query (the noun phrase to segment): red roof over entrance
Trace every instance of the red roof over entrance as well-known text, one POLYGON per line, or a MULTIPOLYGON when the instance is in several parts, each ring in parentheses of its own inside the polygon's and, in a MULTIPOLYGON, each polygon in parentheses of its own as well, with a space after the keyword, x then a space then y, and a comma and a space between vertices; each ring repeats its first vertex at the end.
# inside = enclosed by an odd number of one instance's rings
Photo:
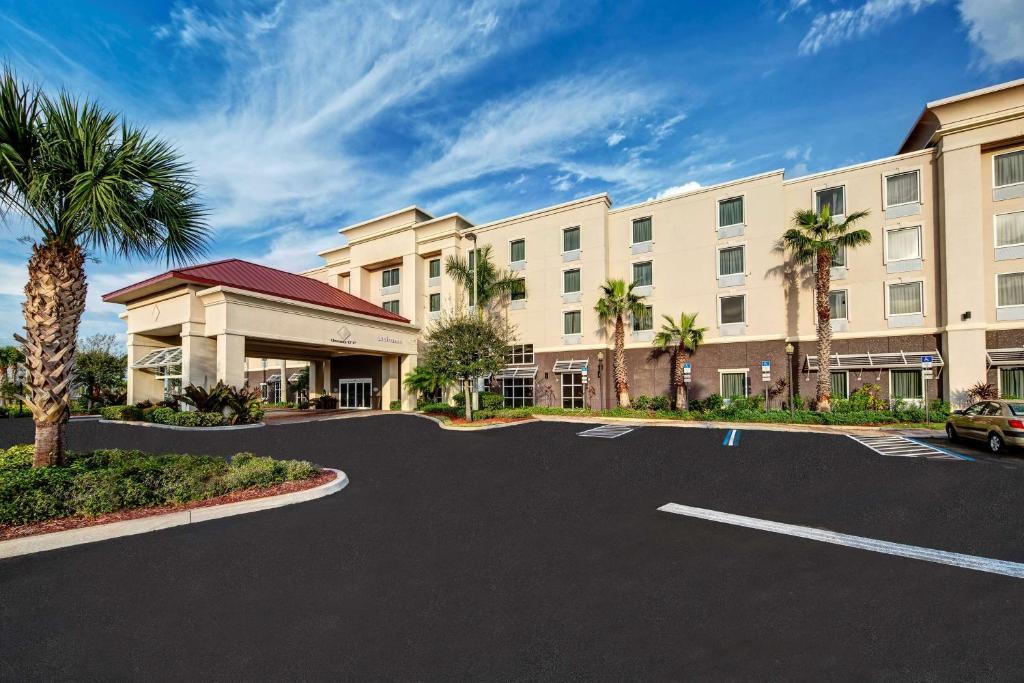
POLYGON ((161 282, 171 286, 181 283, 194 283, 209 286, 225 286, 361 314, 398 322, 409 322, 406 318, 390 312, 372 303, 312 278, 237 259, 219 261, 173 270, 104 295, 103 300, 107 302, 123 303, 139 296, 162 289, 161 282))

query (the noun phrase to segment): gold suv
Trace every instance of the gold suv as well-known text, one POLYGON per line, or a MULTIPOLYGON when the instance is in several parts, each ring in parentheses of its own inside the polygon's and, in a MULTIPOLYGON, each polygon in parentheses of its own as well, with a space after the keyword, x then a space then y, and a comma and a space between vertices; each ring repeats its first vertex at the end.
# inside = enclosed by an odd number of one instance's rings
POLYGON ((987 442, 990 451, 994 454, 1000 453, 1008 446, 1024 447, 1024 401, 988 400, 976 403, 964 410, 954 411, 947 420, 946 431, 948 438, 954 441, 960 438, 973 439, 987 442))

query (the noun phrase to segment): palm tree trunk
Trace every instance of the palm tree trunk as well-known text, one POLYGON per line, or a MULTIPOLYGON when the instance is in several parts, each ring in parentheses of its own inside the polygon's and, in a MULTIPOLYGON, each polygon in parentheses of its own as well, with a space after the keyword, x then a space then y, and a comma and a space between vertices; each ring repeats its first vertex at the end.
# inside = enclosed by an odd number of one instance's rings
POLYGON ((817 270, 815 274, 816 286, 817 338, 818 369, 816 385, 816 410, 820 412, 831 412, 831 385, 830 364, 832 331, 830 317, 829 297, 830 283, 831 254, 825 250, 820 250, 817 255, 817 270))
POLYGON ((36 432, 33 467, 63 464, 64 455, 64 427, 70 416, 70 385, 72 380, 78 328, 85 305, 87 287, 84 267, 84 254, 80 248, 58 245, 34 246, 28 265, 28 280, 23 307, 26 337, 15 336, 25 347, 27 375, 24 400, 32 412, 36 432))
POLYGON ((620 408, 630 408, 630 401, 628 385, 628 378, 624 347, 624 324, 622 314, 616 315, 615 328, 615 339, 614 362, 615 385, 620 408))
POLYGON ((688 410, 688 404, 686 394, 686 389, 684 380, 683 367, 685 362, 686 356, 685 350, 681 344, 677 349, 675 360, 675 375, 674 380, 676 391, 676 409, 684 411, 688 410))

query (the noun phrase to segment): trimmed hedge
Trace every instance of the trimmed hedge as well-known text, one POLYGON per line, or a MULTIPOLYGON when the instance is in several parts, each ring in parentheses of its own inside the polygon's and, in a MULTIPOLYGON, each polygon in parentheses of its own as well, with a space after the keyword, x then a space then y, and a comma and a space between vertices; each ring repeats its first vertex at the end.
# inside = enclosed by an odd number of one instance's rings
POLYGON ((18 405, 8 406, 0 406, 0 418, 9 417, 14 418, 27 417, 31 417, 31 412, 19 403, 18 405))
POLYGON ((81 454, 68 453, 66 466, 31 469, 33 446, 15 446, 0 452, 0 525, 16 525, 69 516, 94 516, 121 510, 186 503, 210 498, 243 489, 269 487, 283 482, 310 479, 321 471, 309 462, 289 460, 281 461, 245 453, 235 455, 229 463, 219 457, 175 454, 155 456, 136 451, 113 449, 81 454))
MULTIPOLYGON (((149 406, 142 408, 135 406, 109 406, 101 409, 100 413, 102 418, 109 420, 128 421, 146 421, 154 423, 175 426, 202 427, 210 427, 223 426, 229 423, 228 419, 222 414, 196 411, 181 412, 169 407, 155 406, 149 406)), ((261 410, 252 416, 258 421, 263 415, 261 410)))

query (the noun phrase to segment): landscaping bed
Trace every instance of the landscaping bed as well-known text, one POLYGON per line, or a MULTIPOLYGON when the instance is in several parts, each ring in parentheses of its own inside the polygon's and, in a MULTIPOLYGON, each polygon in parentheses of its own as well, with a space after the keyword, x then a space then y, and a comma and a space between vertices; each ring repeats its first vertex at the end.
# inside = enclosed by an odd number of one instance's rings
POLYGON ((280 460, 240 452, 228 460, 212 456, 172 454, 152 455, 137 451, 113 449, 80 454, 69 453, 66 464, 58 467, 31 468, 32 446, 16 446, 0 451, 0 539, 4 539, 245 500, 310 488, 327 482, 335 475, 306 461, 280 460))

